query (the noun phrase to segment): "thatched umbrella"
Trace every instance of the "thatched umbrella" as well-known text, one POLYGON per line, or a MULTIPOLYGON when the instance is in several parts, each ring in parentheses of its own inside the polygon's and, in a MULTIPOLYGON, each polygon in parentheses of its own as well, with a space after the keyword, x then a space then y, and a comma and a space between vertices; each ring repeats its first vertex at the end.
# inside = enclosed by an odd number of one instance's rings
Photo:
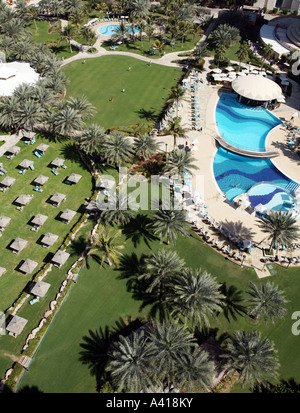
POLYGON ((48 216, 41 214, 39 214, 35 216, 31 222, 34 225, 40 226, 43 225, 48 218, 48 216))
POLYGON ((72 173, 67 179, 67 181, 75 184, 79 182, 79 181, 82 177, 82 176, 78 174, 72 173))
POLYGON ((6 268, 2 267, 0 267, 0 277, 7 271, 6 268))
POLYGON ((24 159, 18 166, 21 168, 27 169, 31 166, 29 165, 33 165, 33 161, 26 159, 24 159))
POLYGON ((23 194, 19 196, 15 201, 17 203, 21 205, 26 205, 32 200, 33 196, 34 195, 25 195, 23 194))
POLYGON ((33 287, 30 292, 35 295, 39 297, 44 297, 46 294, 51 285, 48 283, 41 281, 37 281, 33 287))
POLYGON ((16 181, 16 179, 9 176, 7 176, 1 181, 1 185, 2 185, 8 188, 9 187, 11 187, 16 181))
POLYGON ((19 267, 19 270, 25 273, 30 274, 31 274, 38 264, 38 263, 32 260, 28 259, 26 259, 23 264, 19 267))
POLYGON ((67 260, 69 258, 70 254, 64 251, 60 250, 56 252, 56 253, 53 257, 51 261, 53 262, 55 266, 61 267, 67 260))
POLYGON ((16 337, 21 333, 28 321, 28 320, 25 319, 16 315, 15 315, 6 326, 6 330, 9 331, 10 335, 16 337))
POLYGON ((36 149, 38 151, 42 153, 46 153, 45 152, 49 147, 50 146, 43 143, 39 145, 36 149))
POLYGON ((53 165, 57 167, 59 167, 64 164, 64 159, 58 158, 58 157, 54 159, 51 163, 53 165))
POLYGON ((20 238, 16 238, 10 246, 10 250, 11 248, 15 253, 19 253, 20 251, 24 249, 28 242, 29 241, 20 238))
POLYGON ((38 184, 42 186, 48 181, 49 177, 47 177, 43 175, 39 175, 34 181, 34 183, 38 184))
POLYGON ((19 153, 21 149, 19 146, 14 145, 8 149, 7 152, 12 154, 15 155, 19 153))
POLYGON ((56 192, 50 199, 50 201, 54 204, 56 204, 56 206, 59 206, 61 202, 65 201, 66 199, 66 195, 64 194, 62 194, 58 192, 56 192))
POLYGON ((10 223, 11 219, 11 218, 4 216, 0 216, 0 227, 4 228, 8 226, 7 225, 10 223))
POLYGON ((53 234, 49 232, 41 239, 41 243, 48 247, 53 245, 57 240, 60 237, 57 235, 53 234))
POLYGON ((67 209, 63 211, 60 217, 64 222, 69 223, 76 214, 76 212, 72 210, 68 209, 67 209))

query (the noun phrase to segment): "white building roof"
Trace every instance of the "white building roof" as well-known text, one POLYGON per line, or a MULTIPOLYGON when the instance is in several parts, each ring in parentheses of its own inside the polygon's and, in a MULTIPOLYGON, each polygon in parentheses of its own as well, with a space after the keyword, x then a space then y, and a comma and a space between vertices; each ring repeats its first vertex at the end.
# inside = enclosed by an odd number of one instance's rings
POLYGON ((278 40, 276 37, 275 32, 276 27, 275 26, 267 25, 263 25, 260 30, 260 36, 263 42, 263 43, 271 45, 274 52, 281 56, 282 55, 288 55, 290 52, 290 50, 282 45, 278 40))
POLYGON ((11 96, 17 86, 25 83, 30 84, 34 84, 39 80, 39 75, 28 63, 20 62, 13 62, 9 63, 0 63, 0 96, 11 96))

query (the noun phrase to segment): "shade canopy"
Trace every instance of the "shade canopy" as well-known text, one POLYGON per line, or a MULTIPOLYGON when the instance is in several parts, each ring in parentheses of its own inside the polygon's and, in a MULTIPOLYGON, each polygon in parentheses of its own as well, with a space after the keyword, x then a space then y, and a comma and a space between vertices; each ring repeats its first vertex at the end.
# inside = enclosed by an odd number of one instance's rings
POLYGON ((232 87, 235 92, 240 95, 244 97, 252 100, 261 101, 268 101, 276 99, 281 96, 282 92, 281 88, 278 84, 271 80, 265 77, 260 75, 251 74, 246 76, 236 78, 232 83, 232 87))
POLYGON ((37 150, 44 153, 49 147, 49 145, 43 143, 39 145, 36 149, 37 150))
POLYGON ((59 158, 55 158, 51 163, 53 165, 59 167, 64 164, 64 159, 59 158))
POLYGON ((44 185, 48 180, 50 178, 43 175, 39 175, 34 181, 36 183, 40 185, 44 185))
POLYGON ((27 168, 26 169, 30 167, 30 165, 33 165, 33 161, 26 159, 24 159, 19 165, 19 167, 23 168, 27 168))
POLYGON ((68 209, 67 209, 63 211, 60 217, 62 220, 67 221, 69 222, 76 214, 76 212, 72 210, 68 209))
POLYGON ((33 287, 30 292, 35 295, 39 297, 44 297, 51 285, 48 283, 42 281, 37 281, 33 287))
POLYGON ((6 272, 6 268, 2 267, 0 267, 0 277, 6 272))
POLYGON ((66 179, 70 182, 74 183, 78 183, 82 176, 78 174, 73 173, 66 179))
POLYGON ((53 255, 52 261, 53 263, 58 265, 60 266, 64 264, 67 260, 69 258, 70 254, 64 251, 58 250, 54 256, 53 255))
POLYGON ((32 224, 40 226, 44 224, 44 223, 48 218, 48 216, 41 214, 39 214, 35 216, 31 222, 32 222, 32 224))
POLYGON ((33 195, 25 195, 23 194, 19 196, 15 201, 17 203, 21 205, 25 205, 29 203, 33 197, 33 195))
POLYGON ((8 176, 6 177, 1 181, 1 185, 8 187, 10 187, 15 183, 16 179, 8 176))
POLYGON ((48 246, 52 246, 56 241, 59 237, 58 235, 53 234, 49 232, 42 238, 41 243, 46 245, 48 246))
POLYGON ((4 216, 0 216, 0 227, 4 228, 10 223, 11 219, 11 218, 4 216))
POLYGON ((28 320, 25 319, 16 315, 15 315, 6 326, 6 330, 16 336, 21 333, 28 321, 28 320))
POLYGON ((62 194, 58 192, 57 192, 50 198, 51 202, 59 204, 60 203, 66 199, 66 195, 64 194, 62 194))
POLYGON ((38 263, 32 260, 28 259, 27 258, 21 266, 20 266, 19 270, 25 273, 30 274, 31 274, 38 264, 38 263))
POLYGON ((10 246, 10 249, 12 249, 18 252, 19 252, 27 245, 28 241, 20 238, 16 238, 10 246))
POLYGON ((10 147, 7 151, 9 153, 11 153, 15 155, 19 153, 21 149, 20 147, 13 145, 15 146, 10 147))

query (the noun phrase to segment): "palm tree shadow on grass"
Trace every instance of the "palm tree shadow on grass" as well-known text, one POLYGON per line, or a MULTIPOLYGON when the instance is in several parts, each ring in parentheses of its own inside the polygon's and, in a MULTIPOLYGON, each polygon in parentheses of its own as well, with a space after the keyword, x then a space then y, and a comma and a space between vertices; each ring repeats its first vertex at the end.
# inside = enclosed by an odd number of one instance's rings
POLYGON ((61 156, 66 160, 70 162, 80 164, 81 167, 86 170, 88 169, 84 162, 82 160, 79 154, 75 143, 67 143, 61 150, 61 156))
POLYGON ((212 338, 220 345, 231 336, 226 332, 222 333, 218 338, 218 333, 219 329, 218 328, 214 328, 208 327, 202 326, 204 327, 196 327, 194 333, 196 339, 199 345, 203 344, 205 342, 210 338, 212 338))
POLYGON ((294 379, 292 378, 291 378, 287 380, 281 380, 280 383, 274 384, 268 383, 267 387, 263 385, 258 386, 254 386, 253 393, 300 393, 300 383, 296 383, 294 379))
POLYGON ((121 279, 128 279, 126 286, 127 286, 127 291, 132 293, 133 299, 141 302, 139 312, 148 307, 148 317, 155 318, 157 315, 161 322, 167 318, 166 307, 164 300, 155 290, 150 293, 147 292, 151 281, 144 279, 139 279, 140 275, 144 274, 145 270, 145 259, 147 256, 143 254, 139 259, 135 253, 131 255, 123 255, 120 260, 119 270, 121 273, 119 277, 121 279))
POLYGON ((224 306, 222 312, 229 323, 230 321, 230 316, 233 320, 237 320, 237 315, 242 316, 248 312, 246 306, 242 305, 243 300, 242 296, 242 292, 233 285, 227 287, 225 281, 220 288, 221 292, 225 297, 224 302, 224 306))
POLYGON ((88 330, 89 335, 85 335, 82 339, 80 346, 82 349, 79 353, 79 360, 82 364, 87 365, 90 371, 91 375, 96 377, 96 390, 100 391, 101 387, 109 378, 105 370, 106 367, 109 360, 108 352, 112 343, 118 339, 120 335, 127 336, 133 331, 142 326, 142 322, 138 319, 133 320, 129 319, 127 324, 123 319, 120 319, 115 322, 115 326, 111 327, 105 326, 104 328, 100 326, 98 330, 88 330))
POLYGON ((124 226, 122 232, 126 236, 126 240, 131 239, 133 243, 135 248, 143 241, 150 250, 151 248, 149 241, 157 241, 158 239, 153 233, 150 225, 152 221, 150 217, 144 214, 138 213, 135 218, 130 220, 130 222, 124 226))
POLYGON ((137 113, 141 119, 145 119, 147 121, 151 121, 156 122, 158 121, 158 117, 156 113, 155 115, 155 110, 148 109, 142 108, 135 112, 136 113, 137 113))
POLYGON ((86 252, 86 249, 88 245, 88 240, 82 235, 78 238, 73 240, 71 244, 70 251, 71 256, 79 256, 83 255, 84 252, 86 252))
POLYGON ((39 137, 45 139, 49 141, 49 142, 60 143, 67 141, 70 138, 68 138, 64 136, 55 134, 50 132, 44 131, 39 131, 38 134, 39 137))

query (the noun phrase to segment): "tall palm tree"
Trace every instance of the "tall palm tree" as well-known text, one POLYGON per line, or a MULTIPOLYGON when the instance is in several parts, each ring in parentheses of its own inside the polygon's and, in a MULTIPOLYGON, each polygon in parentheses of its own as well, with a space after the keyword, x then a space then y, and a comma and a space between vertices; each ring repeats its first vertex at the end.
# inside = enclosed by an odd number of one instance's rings
POLYGON ((14 129, 16 126, 16 115, 19 101, 17 97, 13 95, 12 96, 6 97, 1 98, 0 103, 0 125, 6 128, 10 128, 14 129))
POLYGON ((170 33, 171 38, 170 41, 172 52, 173 50, 174 43, 177 38, 179 34, 180 29, 179 28, 180 21, 177 16, 173 16, 168 22, 166 29, 167 32, 170 33))
POLYGON ((173 315, 178 319, 184 320, 184 322, 191 321, 191 326, 193 330, 196 327, 206 327, 210 325, 209 318, 214 316, 218 312, 222 311, 224 296, 220 290, 221 285, 217 283, 216 279, 208 273, 199 269, 194 270, 189 268, 184 270, 181 274, 176 276, 172 283, 168 292, 167 300, 170 304, 172 310, 171 313, 173 315))
POLYGON ((147 36, 148 36, 149 42, 149 51, 150 53, 151 45, 151 40, 155 31, 155 29, 153 25, 149 24, 148 23, 144 30, 147 36))
POLYGON ((143 48, 143 34, 145 30, 146 26, 146 24, 144 20, 140 20, 137 25, 137 26, 140 31, 140 36, 141 48, 143 48))
POLYGON ((269 44, 264 44, 262 48, 262 52, 261 53, 263 57, 262 62, 262 67, 266 60, 272 56, 274 52, 272 46, 269 44))
POLYGON ((105 209, 101 211, 101 217, 103 221, 111 223, 111 224, 124 225, 128 224, 134 216, 132 212, 129 208, 128 203, 127 193, 123 193, 116 190, 116 195, 110 194, 108 202, 105 209))
POLYGON ((37 26, 36 21, 39 14, 38 8, 37 10, 35 7, 36 6, 31 6, 33 5, 27 7, 26 12, 31 21, 32 19, 33 21, 35 26, 35 30, 37 30, 37 26))
POLYGON ((168 383, 175 382, 179 364, 180 365, 183 358, 186 354, 190 354, 191 350, 195 347, 194 338, 192 334, 188 332, 186 327, 178 324, 172 324, 164 322, 165 323, 158 323, 149 330, 148 334, 149 342, 148 344, 149 354, 152 360, 153 365, 156 367, 157 373, 162 382, 165 378, 168 383))
POLYGON ((88 102, 87 98, 84 96, 79 97, 75 96, 77 97, 70 97, 67 102, 68 106, 76 110, 80 113, 83 120, 89 119, 93 117, 96 111, 96 109, 92 104, 88 102))
POLYGON ((171 88, 171 94, 168 100, 168 102, 172 102, 175 101, 176 103, 176 118, 178 118, 178 108, 179 104, 183 99, 185 94, 185 90, 184 89, 181 85, 177 84, 177 85, 171 88))
POLYGON ((174 143, 174 149, 176 149, 177 142, 177 138, 185 138, 186 136, 186 131, 181 125, 181 118, 179 117, 175 117, 168 121, 168 127, 166 131, 166 133, 173 135, 174 143))
POLYGON ((71 137, 83 128, 83 123, 81 115, 78 111, 66 105, 55 114, 54 125, 54 130, 56 134, 58 134, 71 137))
POLYGON ((252 390, 257 385, 267 385, 269 379, 277 379, 278 375, 279 363, 277 353, 274 347, 274 343, 265 338, 261 337, 261 333, 255 330, 250 332, 242 331, 235 332, 227 343, 225 349, 226 351, 223 356, 227 361, 226 365, 229 373, 238 373, 238 378, 241 382, 243 386, 249 385, 252 390))
MULTIPOLYGON (((195 386, 200 387, 203 391, 207 391, 212 385, 213 381, 213 377, 215 373, 215 367, 214 362, 209 359, 209 355, 206 351, 195 348, 190 351, 183 354, 182 358, 177 370, 176 375, 176 380, 179 384, 180 388, 185 388, 187 392, 193 391, 195 386)), ((200 390, 195 390, 198 392, 200 390)))
POLYGON ((154 155, 158 149, 158 145, 157 142, 151 135, 147 134, 143 134, 143 135, 136 137, 133 144, 133 148, 134 152, 138 157, 142 157, 145 159, 147 159, 154 155))
POLYGON ((33 130, 35 126, 43 121, 44 110, 43 109, 39 102, 32 100, 25 100, 20 102, 18 106, 15 117, 16 124, 18 130, 23 129, 31 131, 33 130))
POLYGON ((276 243, 281 244, 289 244, 298 239, 300 235, 300 230, 295 220, 290 213, 288 215, 280 210, 279 211, 271 210, 269 213, 259 218, 258 225, 262 232, 269 234, 268 237, 271 241, 269 249, 272 249, 276 243))
POLYGON ((161 39, 156 39, 153 43, 153 47, 158 50, 158 52, 159 56, 160 56, 163 49, 164 49, 165 45, 164 41, 160 40, 161 39))
POLYGON ((247 59, 248 57, 249 50, 248 46, 246 42, 242 42, 242 43, 239 48, 236 54, 239 60, 239 67, 241 63, 241 62, 247 59))
POLYGON ((196 45, 195 49, 193 50, 193 54, 195 62, 198 64, 207 56, 207 49, 206 44, 202 44, 200 45, 196 45))
POLYGON ((84 38, 87 42, 89 46, 93 46, 92 45, 95 41, 96 40, 96 36, 94 32, 88 27, 85 26, 81 28, 81 33, 84 38))
POLYGON ((168 250, 162 249, 164 250, 159 250, 151 256, 145 259, 145 265, 146 263, 145 272, 138 278, 143 279, 150 280, 150 284, 146 291, 150 293, 154 290, 158 290, 158 294, 160 298, 163 298, 166 285, 170 282, 172 282, 173 277, 177 274, 181 272, 185 264, 184 260, 179 257, 175 251, 168 250))
POLYGON ((154 234, 160 235, 161 243, 165 237, 167 244, 169 246, 170 240, 174 246, 175 245, 178 235, 187 236, 187 232, 188 226, 186 219, 186 212, 183 210, 160 210, 154 214, 154 222, 153 224, 154 234))
POLYGON ((150 366, 151 359, 149 355, 149 351, 146 345, 146 339, 144 333, 133 332, 132 334, 126 337, 120 336, 118 341, 113 343, 108 353, 110 360, 105 370, 110 373, 112 379, 112 383, 117 392, 137 393, 148 388, 153 386, 154 375, 150 366))
POLYGON ((113 30, 114 35, 112 36, 121 36, 123 42, 125 38, 125 36, 129 33, 129 29, 128 27, 124 21, 121 21, 119 25, 116 26, 113 30))
POLYGON ((150 0, 132 0, 131 3, 131 11, 130 16, 134 18, 135 19, 142 19, 146 18, 149 12, 150 6, 150 0))
POLYGON ((222 45, 227 49, 234 42, 239 40, 240 39, 239 30, 235 27, 231 26, 227 24, 221 24, 214 30, 211 37, 213 42, 215 46, 219 46, 222 45))
POLYGON ((192 158, 191 152, 189 152, 183 149, 176 151, 170 153, 168 167, 169 172, 173 175, 177 175, 181 177, 183 180, 183 177, 185 173, 190 173, 188 174, 193 175, 193 170, 195 170, 199 169, 196 165, 192 164, 197 160, 193 157, 192 158))
POLYGON ((107 136, 104 128, 96 124, 92 124, 85 127, 82 132, 81 136, 79 140, 79 147, 84 150, 87 154, 91 155, 95 153, 98 153, 104 150, 107 139, 107 136))
POLYGON ((183 43, 186 37, 193 32, 193 25, 190 23, 186 21, 181 21, 179 24, 179 34, 181 37, 181 48, 183 48, 183 43))
POLYGON ((252 297, 246 300, 246 301, 250 303, 249 308, 249 314, 254 316, 256 320, 262 317, 266 324, 269 318, 273 324, 277 318, 282 319, 285 315, 287 310, 283 305, 289 302, 284 298, 284 291, 278 289, 280 288, 269 281, 267 281, 266 284, 262 283, 258 286, 252 282, 250 282, 250 287, 246 292, 252 297))
POLYGON ((74 35, 74 27, 70 24, 68 24, 62 31, 60 35, 59 41, 61 42, 66 41, 69 43, 70 51, 71 54, 73 52, 72 48, 71 41, 74 35))
POLYGON ((64 8, 65 14, 66 12, 68 16, 76 13, 81 11, 83 7, 81 0, 64 0, 64 8))
POLYGON ((118 131, 114 131, 109 135, 109 139, 107 141, 105 149, 105 153, 110 162, 115 164, 116 168, 120 167, 122 162, 125 162, 129 160, 132 153, 132 146, 129 140, 123 133, 118 131))
POLYGON ((214 59, 218 66, 220 65, 220 63, 224 61, 226 56, 226 47, 222 44, 218 44, 216 48, 215 47, 215 52, 214 59))
POLYGON ((119 256, 123 255, 120 251, 125 247, 120 242, 121 234, 121 230, 118 230, 112 233, 112 228, 106 231, 103 230, 103 226, 99 226, 97 234, 93 242, 91 247, 88 252, 88 256, 100 254, 101 266, 106 262, 111 266, 114 264, 118 269, 119 265, 119 256))

